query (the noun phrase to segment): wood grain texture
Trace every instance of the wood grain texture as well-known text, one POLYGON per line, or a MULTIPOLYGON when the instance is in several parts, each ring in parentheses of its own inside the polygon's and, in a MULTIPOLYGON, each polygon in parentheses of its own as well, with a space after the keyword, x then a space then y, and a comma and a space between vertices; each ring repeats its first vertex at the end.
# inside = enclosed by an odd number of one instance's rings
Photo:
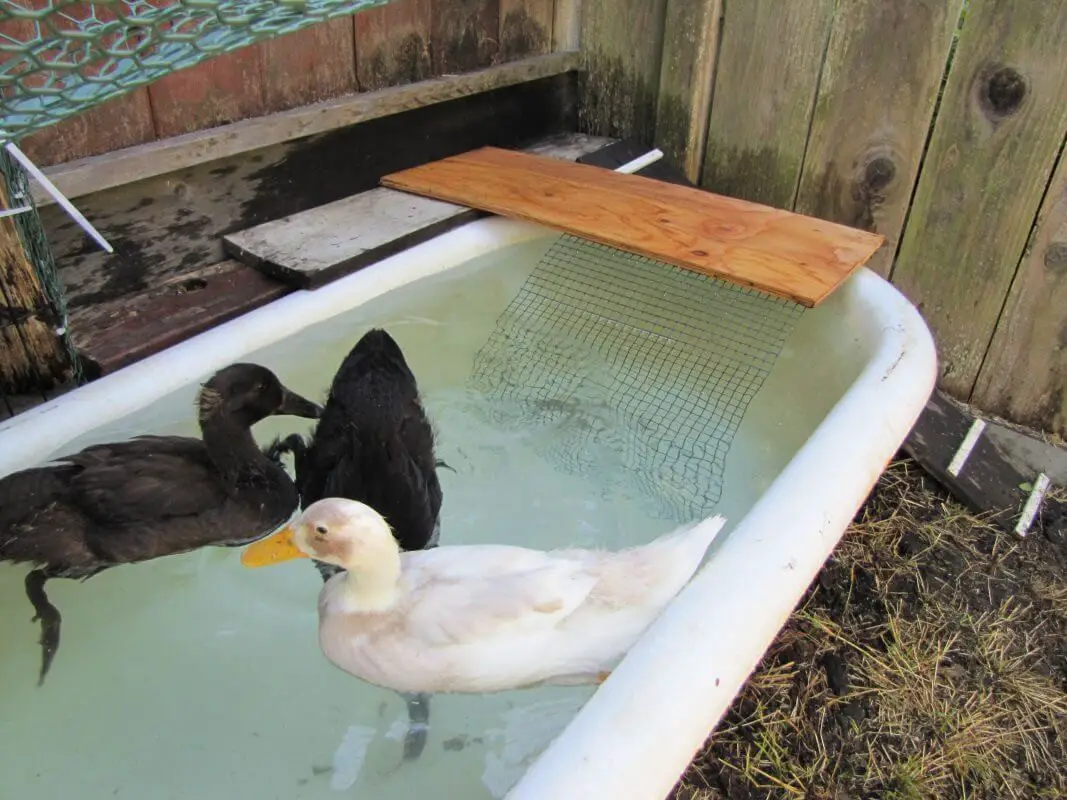
MULTIPOLYGON (((0 218, 0 393, 6 395, 51 388, 59 380, 69 377, 69 362, 62 342, 55 332, 60 322, 51 317, 50 304, 34 268, 27 255, 13 217, 0 218)), ((0 180, 0 210, 11 208, 6 188, 0 180)))
POLYGON ((581 0, 580 37, 584 69, 579 118, 582 132, 619 138, 633 138, 651 147, 655 139, 656 101, 658 95, 666 0, 581 0))
POLYGON ((973 403, 1016 422, 1052 432, 1067 438, 1067 159, 1061 155, 1059 166, 1047 193, 1029 246, 1014 280, 987 354, 981 368, 972 398, 973 403))
POLYGON ((383 185, 477 208, 505 216, 535 222, 611 246, 765 291, 814 307, 868 258, 884 240, 881 236, 739 200, 651 179, 527 154, 488 147, 382 177, 383 185))
POLYGON ((656 142, 668 158, 681 165, 688 178, 694 182, 699 180, 704 157, 718 43, 722 0, 667 0, 664 40, 656 114, 656 142))
POLYGON ((272 280, 258 271, 235 261, 225 261, 207 268, 197 270, 142 291, 119 299, 73 310, 69 316, 73 341, 78 353, 99 374, 110 373, 294 291, 290 286, 272 280))
POLYGON ((580 46, 581 7, 584 0, 555 0, 554 5, 553 35, 552 48, 553 52, 570 50, 577 51, 580 46))
POLYGON ((500 35, 500 60, 505 62, 528 56, 551 52, 555 9, 554 0, 500 0, 500 35))
POLYGON ((434 74, 441 75, 469 72, 498 63, 500 22, 500 0, 432 0, 431 55, 434 74))
POLYGON ((230 255, 278 279, 303 288, 314 288, 474 219, 478 215, 467 208, 383 188, 376 188, 320 207, 228 235, 224 239, 225 249, 230 255))
POLYGON ((971 0, 891 279, 921 309, 939 344, 942 388, 963 399, 970 395, 1051 174, 1067 123, 1067 64, 1063 44, 1067 39, 1067 4, 1030 0, 971 0))
POLYGON ((796 0, 786 3, 776 0, 731 0, 725 4, 722 33, 701 185, 711 191, 792 210, 801 171, 818 81, 834 11, 835 0, 796 0))
POLYGON ((147 88, 142 87, 26 137, 18 146, 40 167, 64 163, 152 141, 156 136, 147 88))
POLYGON ((355 63, 354 34, 351 18, 341 17, 266 41, 262 44, 264 78, 263 87, 264 111, 268 112, 282 110, 318 102, 357 90, 355 63))
POLYGON ((430 52, 433 0, 394 0, 388 4, 354 15, 358 85, 362 91, 373 91, 402 84, 414 83, 431 77, 433 73, 430 52))
MULTIPOLYGON (((62 165, 46 170, 47 177, 69 198, 78 197, 244 153, 408 111, 507 88, 571 72, 581 63, 576 53, 556 53, 496 66, 465 75, 436 78, 412 85, 402 85, 363 95, 350 96, 182 135, 62 165)), ((52 203, 50 196, 35 187, 34 198, 39 206, 52 203)))
POLYGON ((264 48, 262 43, 209 59, 189 68, 172 73, 148 85, 157 133, 160 139, 264 114, 265 109, 264 70, 264 48))
POLYGON ((945 66, 963 0, 857 0, 839 5, 821 78, 796 204, 793 210, 886 235, 888 244, 867 265, 884 276, 888 275, 910 201, 945 66))

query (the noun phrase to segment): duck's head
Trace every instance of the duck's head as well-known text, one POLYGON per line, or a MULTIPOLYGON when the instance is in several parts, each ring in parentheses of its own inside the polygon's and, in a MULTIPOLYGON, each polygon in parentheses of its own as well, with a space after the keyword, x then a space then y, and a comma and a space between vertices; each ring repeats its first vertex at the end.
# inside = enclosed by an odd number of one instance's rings
POLYGON ((219 370, 201 388, 198 398, 199 419, 202 424, 225 418, 249 427, 270 415, 290 415, 313 419, 320 418, 322 411, 321 407, 285 387, 271 370, 256 364, 238 363, 219 370))
POLYGON ((376 572, 382 565, 395 562, 399 554, 399 548, 389 524, 377 511, 363 503, 354 500, 339 498, 325 498, 310 505, 290 523, 272 535, 256 542, 246 548, 242 555, 242 563, 249 567, 265 566, 297 558, 312 558, 335 565, 355 574, 376 572))

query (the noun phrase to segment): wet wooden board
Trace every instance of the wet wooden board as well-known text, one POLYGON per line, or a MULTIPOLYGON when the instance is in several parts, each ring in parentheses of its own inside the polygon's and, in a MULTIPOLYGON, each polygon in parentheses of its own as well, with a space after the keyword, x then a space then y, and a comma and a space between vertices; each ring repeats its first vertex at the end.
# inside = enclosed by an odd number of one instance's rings
POLYGON ((111 301, 71 310, 70 323, 74 344, 92 377, 112 372, 276 299, 292 291, 292 287, 274 280, 237 261, 225 261, 153 288, 111 301))
MULTIPOLYGON (((223 245, 229 254, 273 277, 300 288, 313 289, 475 219, 485 213, 466 207, 380 187, 225 236, 223 245)), ((556 159, 572 160, 605 145, 610 140, 579 135, 565 135, 537 142, 529 147, 542 155, 556 159)))
POLYGON ((607 245, 791 299, 809 307, 817 305, 879 248, 885 237, 833 223, 661 181, 491 147, 487 147, 382 177, 385 186, 545 225, 607 245))
POLYGON ((282 281, 306 289, 315 288, 476 218, 479 213, 464 207, 381 188, 377 188, 335 202, 226 236, 223 245, 230 255, 282 281))

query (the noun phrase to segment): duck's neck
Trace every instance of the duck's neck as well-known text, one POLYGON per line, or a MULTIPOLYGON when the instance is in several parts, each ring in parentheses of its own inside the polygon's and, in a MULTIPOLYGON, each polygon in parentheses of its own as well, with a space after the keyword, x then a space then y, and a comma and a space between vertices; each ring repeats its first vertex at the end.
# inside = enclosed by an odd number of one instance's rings
POLYGON ((364 571, 348 569, 341 578, 342 601, 346 611, 356 613, 370 613, 387 611, 395 605, 399 598, 399 585, 401 570, 401 562, 399 550, 377 560, 373 570, 364 571))
POLYGON ((202 435, 205 446, 214 465, 225 478, 232 481, 237 481, 262 472, 271 464, 256 444, 250 428, 224 416, 217 416, 201 422, 202 435))

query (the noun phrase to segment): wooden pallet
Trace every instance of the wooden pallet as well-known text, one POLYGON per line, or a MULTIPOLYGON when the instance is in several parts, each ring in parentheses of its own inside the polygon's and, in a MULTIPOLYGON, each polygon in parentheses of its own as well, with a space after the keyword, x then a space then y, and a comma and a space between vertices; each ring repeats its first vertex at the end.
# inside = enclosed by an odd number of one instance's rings
POLYGON ((654 179, 492 147, 486 147, 384 176, 380 181, 384 186, 544 225, 614 247, 784 297, 810 307, 818 304, 876 252, 885 237, 834 223, 654 179))

